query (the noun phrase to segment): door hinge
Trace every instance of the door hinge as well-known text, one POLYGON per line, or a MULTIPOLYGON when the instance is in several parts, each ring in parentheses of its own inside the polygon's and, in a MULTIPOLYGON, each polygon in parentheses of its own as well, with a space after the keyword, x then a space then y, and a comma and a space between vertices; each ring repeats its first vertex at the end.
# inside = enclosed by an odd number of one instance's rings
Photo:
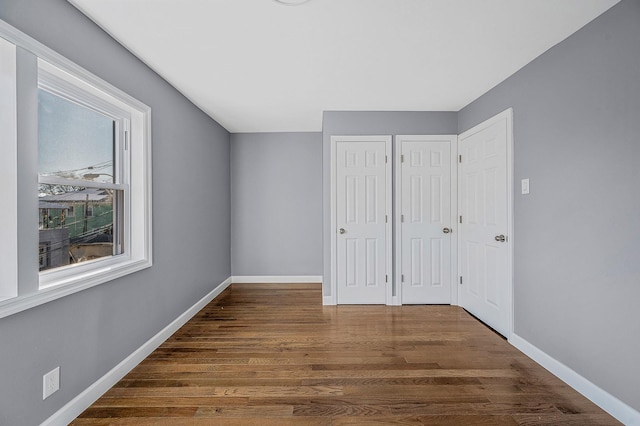
POLYGON ((462 216, 459 216, 459 223, 462 224, 462 216))
POLYGON ((459 281, 460 285, 462 285, 463 281, 463 279, 461 275, 459 281))
POLYGON ((404 276, 405 275, 401 274, 401 282, 404 282, 404 276))
POLYGON ((388 281, 388 275, 385 275, 385 283, 389 282, 388 281))
POLYGON ((385 163, 388 163, 388 157, 389 156, 385 155, 385 163))
POLYGON ((462 155, 459 155, 459 163, 462 163, 462 155))
POLYGON ((385 215, 385 223, 388 223, 388 215, 385 215))
POLYGON ((404 155, 401 155, 401 163, 404 163, 404 155))
POLYGON ((401 222, 404 222, 404 215, 401 215, 401 222))

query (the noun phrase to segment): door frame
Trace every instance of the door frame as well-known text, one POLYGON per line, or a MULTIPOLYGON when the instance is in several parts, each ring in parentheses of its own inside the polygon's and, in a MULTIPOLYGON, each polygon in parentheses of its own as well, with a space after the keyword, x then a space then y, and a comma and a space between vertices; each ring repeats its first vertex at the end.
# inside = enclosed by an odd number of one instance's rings
MULTIPOLYGON (((451 259, 451 305, 458 304, 458 265, 458 223, 457 219, 458 213, 458 135, 395 135, 394 158, 395 179, 394 190, 394 212, 399 218, 402 206, 402 198, 401 185, 402 181, 401 158, 401 142, 406 141, 439 141, 448 140, 450 144, 451 168, 450 220, 452 232, 450 255, 451 259)), ((392 300, 393 305, 402 305, 402 284, 401 280, 402 266, 402 244, 401 223, 398 219, 394 224, 394 294, 392 300)))
MULTIPOLYGON (((458 135, 458 142, 498 122, 506 119, 506 159, 507 165, 506 170, 507 174, 506 178, 507 196, 507 249, 508 253, 507 260, 507 274, 509 281, 507 288, 508 293, 506 299, 508 302, 509 320, 506 337, 509 341, 514 332, 514 242, 515 238, 514 225, 514 180, 513 165, 514 161, 513 154, 514 150, 513 123, 513 108, 509 108, 501 112, 458 135)), ((460 277, 462 272, 461 265, 459 265, 457 275, 458 289, 461 291, 460 277)), ((458 243, 458 253, 457 258, 460 259, 461 236, 459 231, 457 235, 458 243)), ((458 191, 458 196, 463 195, 458 191)), ((461 204, 458 199, 458 206, 461 204)))
POLYGON ((393 216, 392 199, 393 184, 392 179, 392 136, 388 135, 378 135, 356 136, 331 136, 330 151, 330 161, 331 165, 330 178, 330 208, 331 216, 330 220, 331 252, 330 264, 331 270, 331 283, 330 287, 331 291, 329 304, 334 305, 338 304, 337 285, 337 208, 337 165, 336 158, 338 142, 385 142, 386 179, 385 192, 385 208, 387 219, 385 226, 385 263, 388 279, 386 284, 385 299, 385 303, 388 305, 392 304, 393 290, 393 263, 392 252, 393 248, 392 233, 393 216))

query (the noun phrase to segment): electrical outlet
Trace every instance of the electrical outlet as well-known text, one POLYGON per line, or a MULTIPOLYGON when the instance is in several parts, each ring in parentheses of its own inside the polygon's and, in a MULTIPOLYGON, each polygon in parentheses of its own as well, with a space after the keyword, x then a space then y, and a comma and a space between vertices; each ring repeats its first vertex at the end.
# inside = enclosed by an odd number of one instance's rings
POLYGON ((60 367, 56 367, 56 368, 43 376, 43 400, 45 399, 58 390, 60 386, 60 367))
POLYGON ((530 193, 530 186, 529 179, 527 178, 521 180, 521 194, 526 195, 530 193))

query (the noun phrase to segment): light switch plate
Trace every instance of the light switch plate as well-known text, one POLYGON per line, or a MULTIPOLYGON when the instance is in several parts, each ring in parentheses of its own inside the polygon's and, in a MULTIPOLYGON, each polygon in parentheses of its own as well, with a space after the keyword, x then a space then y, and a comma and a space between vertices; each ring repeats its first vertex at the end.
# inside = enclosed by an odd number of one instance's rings
POLYGON ((526 195, 530 193, 530 188, 529 179, 527 178, 521 180, 521 194, 526 195))

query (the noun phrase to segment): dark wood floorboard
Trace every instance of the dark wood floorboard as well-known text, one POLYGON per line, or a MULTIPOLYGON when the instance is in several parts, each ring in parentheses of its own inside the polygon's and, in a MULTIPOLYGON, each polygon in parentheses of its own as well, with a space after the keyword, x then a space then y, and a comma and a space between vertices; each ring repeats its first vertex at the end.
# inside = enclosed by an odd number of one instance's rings
POLYGON ((233 284, 75 420, 72 425, 321 425, 610 425, 620 423, 524 355, 458 306, 352 306, 322 307, 321 286, 313 284, 233 284))

